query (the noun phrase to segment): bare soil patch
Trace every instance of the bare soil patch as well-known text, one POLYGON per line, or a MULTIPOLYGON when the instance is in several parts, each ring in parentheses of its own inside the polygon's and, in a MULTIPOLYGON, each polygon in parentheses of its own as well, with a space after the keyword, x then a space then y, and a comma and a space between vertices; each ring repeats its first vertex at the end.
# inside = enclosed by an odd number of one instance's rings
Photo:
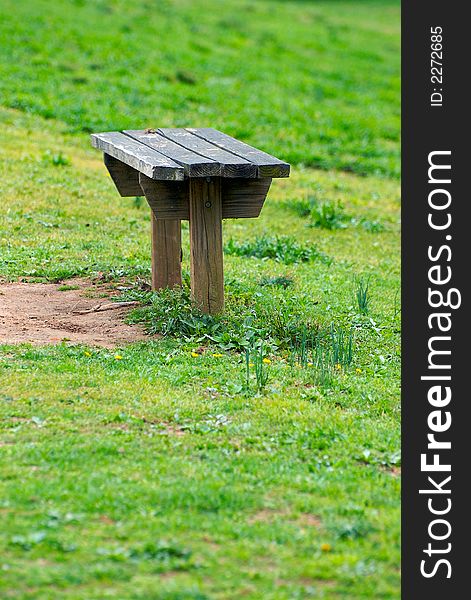
POLYGON ((139 325, 129 325, 123 321, 133 305, 129 303, 120 304, 111 301, 119 293, 110 283, 94 283, 90 280, 80 278, 57 284, 27 283, 17 282, 0 284, 0 343, 9 344, 25 343, 42 344, 55 344, 63 342, 110 347, 151 339, 139 325), (74 289, 62 289, 69 286, 74 289))

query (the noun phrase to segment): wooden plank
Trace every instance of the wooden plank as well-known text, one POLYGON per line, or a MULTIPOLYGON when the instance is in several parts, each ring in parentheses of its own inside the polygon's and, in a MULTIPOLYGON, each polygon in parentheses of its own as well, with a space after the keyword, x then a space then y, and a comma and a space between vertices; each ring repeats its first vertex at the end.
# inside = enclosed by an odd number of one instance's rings
POLYGON ((288 177, 290 172, 290 164, 280 160, 275 157, 253 147, 213 128, 187 128, 188 131, 201 138, 216 145, 225 150, 250 161, 258 167, 258 177, 270 177, 275 178, 284 177, 288 177))
MULTIPOLYGON (((271 178, 262 178, 260 179, 223 179, 221 183, 222 191, 222 218, 255 218, 259 216, 271 184, 271 178)), ((189 209, 189 179, 182 182, 168 182, 152 180, 141 173, 139 178, 142 191, 157 218, 162 219, 172 219, 189 220, 190 216, 189 209)))
POLYGON ((271 178, 262 178, 253 180, 235 179, 224 179, 222 182, 222 215, 223 219, 232 218, 255 218, 259 216, 271 184, 271 178))
POLYGON ((204 312, 211 314, 217 314, 223 311, 224 307, 223 253, 222 236, 222 213, 221 178, 212 178, 208 180, 199 178, 190 180, 190 241, 191 263, 192 298, 197 306, 204 312))
POLYGON ((149 204, 155 215, 159 220, 166 219, 182 219, 189 220, 189 185, 188 180, 179 182, 157 181, 140 174, 139 179, 142 190, 149 204))
POLYGON ((106 132, 91 135, 92 145, 97 148, 102 150, 107 154, 117 159, 153 179, 172 180, 184 180, 184 169, 178 164, 174 162, 167 157, 119 132, 106 132))
POLYGON ((118 191, 122 197, 142 196, 142 190, 139 181, 139 172, 135 169, 115 158, 105 153, 104 154, 104 163, 118 191))
POLYGON ((216 161, 221 165, 220 175, 223 177, 234 178, 253 178, 257 177, 258 170, 256 165, 245 159, 225 150, 218 146, 201 138, 182 128, 159 128, 159 132, 165 137, 182 146, 200 155, 216 161))
POLYGON ((196 153, 180 145, 165 137, 156 130, 125 130, 123 133, 131 139, 135 140, 148 147, 166 156, 170 160, 182 166, 187 177, 196 177, 217 176, 221 174, 221 165, 216 161, 196 153))
POLYGON ((180 220, 163 220, 157 219, 151 210, 152 270, 152 289, 157 291, 166 288, 172 288, 182 285, 181 266, 181 224, 180 220))

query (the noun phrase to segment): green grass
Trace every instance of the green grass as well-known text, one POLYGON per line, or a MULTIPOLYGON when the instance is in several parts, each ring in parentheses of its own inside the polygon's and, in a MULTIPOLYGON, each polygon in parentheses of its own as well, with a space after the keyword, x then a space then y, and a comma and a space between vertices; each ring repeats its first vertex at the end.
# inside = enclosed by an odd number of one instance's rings
POLYGON ((299 244, 296 239, 290 236, 264 236, 257 237, 253 240, 241 242, 236 241, 230 238, 224 248, 224 252, 228 255, 243 256, 264 259, 273 259, 284 264, 289 265, 301 262, 309 262, 317 260, 330 263, 329 257, 322 253, 314 246, 310 244, 299 244))
POLYGON ((142 0, 130 3, 123 0, 27 1, 1 0, 2 26, 0 33, 0 95, 5 105, 66 122, 70 131, 90 131, 158 126, 214 126, 294 162, 318 167, 343 169, 360 173, 398 174, 399 132, 399 9, 396 1, 339 1, 309 2, 249 1, 160 0, 157 4, 142 0))
POLYGON ((223 2, 55 2, 0 0, 2 12, 0 75, 0 275, 8 280, 61 281, 80 275, 115 282, 122 297, 143 302, 128 318, 162 334, 163 338, 112 350, 79 346, 0 346, 0 518, 0 598, 20 600, 187 600, 399 599, 400 375, 398 120, 399 8, 396 2, 223 2), (119 197, 85 131, 154 125, 214 125, 294 162, 290 179, 274 181, 260 219, 224 221, 227 312, 219 318, 202 317, 188 300, 189 246, 187 225, 183 231, 184 291, 156 295, 142 290, 141 280, 150 278, 149 211, 145 202, 119 197), (311 197, 328 206, 342 205, 342 227, 312 226, 312 216, 295 208, 311 197), (367 311, 358 293, 367 286, 367 311))

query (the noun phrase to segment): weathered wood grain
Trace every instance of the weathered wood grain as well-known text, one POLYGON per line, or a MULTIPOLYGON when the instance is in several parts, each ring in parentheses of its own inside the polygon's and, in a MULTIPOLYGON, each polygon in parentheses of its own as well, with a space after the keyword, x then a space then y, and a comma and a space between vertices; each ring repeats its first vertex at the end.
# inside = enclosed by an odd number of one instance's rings
POLYGON ((221 174, 221 166, 217 161, 200 155, 178 144, 164 136, 156 130, 125 130, 123 133, 130 138, 140 143, 146 147, 150 148, 168 157, 168 159, 180 165, 188 177, 194 177, 217 176, 221 174))
POLYGON ((216 145, 223 149, 247 160, 258 166, 258 177, 269 177, 273 178, 288 177, 290 172, 290 165, 280 160, 275 157, 253 147, 213 128, 187 128, 188 131, 201 138, 216 145))
POLYGON ((182 284, 181 267, 181 223, 179 219, 167 220, 161 220, 156 218, 155 214, 151 210, 151 229, 152 251, 152 289, 157 291, 166 288, 173 288, 182 284))
POLYGON ((258 173, 257 166, 244 158, 240 157, 217 146, 193 134, 187 130, 182 128, 160 128, 158 131, 165 137, 182 146, 200 155, 216 161, 220 164, 221 168, 219 173, 222 177, 235 178, 243 177, 248 178, 256 178, 258 173))
POLYGON ((135 140, 119 132, 106 132, 91 135, 92 145, 97 148, 153 179, 172 180, 184 180, 184 170, 181 165, 177 164, 164 155, 135 140))
POLYGON ((222 179, 222 213, 223 219, 232 218, 255 218, 259 216, 271 184, 272 178, 262 178, 253 180, 237 179, 222 179))
POLYGON ((104 163, 119 193, 123 197, 142 196, 142 190, 139 181, 139 172, 135 169, 115 158, 105 153, 104 154, 104 163))
MULTIPOLYGON (((259 216, 271 184, 271 178, 249 179, 222 179, 221 185, 222 205, 222 218, 255 218, 259 216)), ((168 182, 152 180, 141 173, 139 179, 141 188, 151 208, 158 219, 172 219, 189 220, 190 216, 189 205, 189 179, 182 182, 168 182)))
POLYGON ((217 314, 222 312, 224 308, 223 248, 222 241, 222 213, 221 178, 209 178, 190 179, 190 241, 191 263, 192 298, 197 306, 204 312, 211 314, 217 314))
POLYGON ((153 180, 140 173, 139 179, 140 185, 149 205, 159 220, 172 219, 180 219, 189 220, 189 185, 188 180, 179 182, 159 181, 153 180))

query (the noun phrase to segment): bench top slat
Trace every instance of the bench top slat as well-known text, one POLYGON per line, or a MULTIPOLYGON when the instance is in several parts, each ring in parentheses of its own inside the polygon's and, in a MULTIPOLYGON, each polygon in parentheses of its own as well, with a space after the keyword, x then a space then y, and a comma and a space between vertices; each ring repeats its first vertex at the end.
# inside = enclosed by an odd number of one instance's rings
POLYGON ((186 130, 199 137, 223 149, 247 160, 258 166, 258 177, 289 177, 290 165, 269 154, 255 148, 215 129, 211 128, 186 128, 186 130))
POLYGON ((123 133, 133 139, 163 154, 173 161, 181 165, 184 169, 186 176, 191 177, 221 176, 221 165, 215 160, 205 157, 186 148, 164 136, 157 130, 124 130, 123 133))
POLYGON ((129 130, 92 134, 92 145, 151 178, 157 180, 182 180, 187 177, 206 177, 217 176, 227 178, 240 178, 244 179, 288 177, 290 170, 289 164, 213 128, 160 128, 162 129, 129 130))
POLYGON ((143 144, 136 141, 120 132, 107 132, 91 135, 92 145, 124 163, 143 173, 147 176, 153 179, 166 180, 183 180, 185 175, 182 166, 176 163, 164 155, 154 150, 143 144))
POLYGON ((194 152, 218 162, 221 166, 221 176, 225 177, 234 178, 240 177, 245 178, 256 178, 258 173, 257 166, 245 158, 238 156, 198 136, 183 128, 160 128, 158 131, 165 137, 194 152))

